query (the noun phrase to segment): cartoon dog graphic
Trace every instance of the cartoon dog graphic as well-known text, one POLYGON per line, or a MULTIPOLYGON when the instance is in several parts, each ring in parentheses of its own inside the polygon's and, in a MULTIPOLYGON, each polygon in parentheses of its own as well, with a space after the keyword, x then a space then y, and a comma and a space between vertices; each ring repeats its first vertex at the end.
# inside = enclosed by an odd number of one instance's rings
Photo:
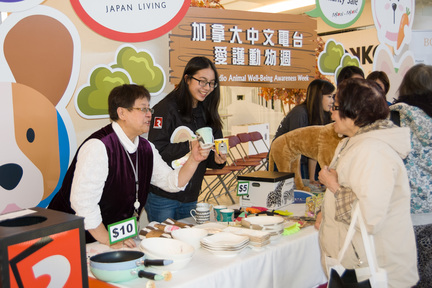
POLYGON ((395 61, 388 46, 382 44, 377 47, 375 54, 373 66, 374 71, 382 71, 386 73, 389 79, 391 84, 390 89, 386 96, 389 103, 393 103, 397 96, 397 91, 399 87, 399 83, 401 83, 403 78, 406 73, 411 67, 415 65, 415 61, 413 53, 410 50, 400 55, 401 56, 398 62, 395 61))
POLYGON ((379 0, 372 0, 371 4, 374 21, 378 34, 378 38, 381 43, 386 44, 393 48, 395 54, 400 54, 403 48, 404 44, 409 44, 411 40, 411 31, 414 20, 415 0, 389 0, 385 1, 379 0))
POLYGON ((74 26, 67 17, 55 9, 44 6, 38 6, 23 12, 11 13, 0 27, 0 107, 2 144, 0 150, 0 214, 36 206, 46 206, 57 191, 66 172, 71 154, 76 149, 75 136, 72 123, 66 110, 66 106, 73 94, 78 77, 80 48, 79 36, 74 26))
POLYGON ((220 144, 219 142, 218 151, 219 149, 219 154, 227 154, 228 152, 228 147, 225 142, 221 142, 220 144))

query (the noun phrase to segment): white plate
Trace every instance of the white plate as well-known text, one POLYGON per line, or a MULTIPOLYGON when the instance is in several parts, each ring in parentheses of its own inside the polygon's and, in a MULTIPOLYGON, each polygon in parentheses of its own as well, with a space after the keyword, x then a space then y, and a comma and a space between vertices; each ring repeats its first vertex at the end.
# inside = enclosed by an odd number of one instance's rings
POLYGON ((194 228, 205 229, 210 234, 215 234, 221 232, 226 228, 227 228, 227 224, 225 225, 220 223, 210 222, 208 223, 197 225, 195 225, 194 228))
POLYGON ((214 250, 237 250, 242 249, 242 248, 250 243, 251 242, 247 241, 239 245, 233 246, 215 246, 207 244, 203 242, 201 243, 201 247, 203 247, 214 250))
POLYGON ((170 138, 170 142, 173 143, 178 143, 186 141, 195 139, 197 137, 196 136, 191 129, 186 126, 178 126, 173 132, 170 138))
POLYGON ((251 242, 257 242, 257 243, 266 241, 270 239, 270 237, 271 231, 263 230, 255 230, 247 228, 231 227, 226 227, 228 228, 224 229, 225 232, 229 232, 237 235, 241 235, 248 236, 251 242))
POLYGON ((263 226, 267 226, 265 227, 281 224, 284 222, 284 218, 283 218, 279 216, 256 216, 254 217, 249 217, 242 219, 252 224, 263 226))
POLYGON ((249 237, 247 236, 242 236, 227 232, 221 232, 219 233, 205 237, 201 239, 201 243, 207 244, 207 245, 219 247, 228 246, 240 246, 245 243, 249 242, 249 237))
POLYGON ((230 256, 234 256, 236 255, 245 249, 245 248, 249 246, 247 245, 242 248, 238 250, 211 250, 204 247, 203 248, 203 249, 208 251, 213 254, 217 256, 225 256, 229 257, 230 256))

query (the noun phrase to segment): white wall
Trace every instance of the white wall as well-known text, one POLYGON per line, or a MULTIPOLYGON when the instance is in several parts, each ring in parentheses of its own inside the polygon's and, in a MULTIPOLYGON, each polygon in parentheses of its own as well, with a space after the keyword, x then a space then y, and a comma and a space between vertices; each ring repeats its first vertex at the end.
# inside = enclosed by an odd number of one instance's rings
POLYGON ((223 128, 224 135, 230 135, 232 126, 248 124, 269 123, 269 130, 271 136, 275 134, 277 127, 284 116, 280 108, 280 101, 275 102, 276 109, 267 108, 257 103, 260 100, 258 94, 258 88, 242 87, 224 87, 221 90, 223 101, 222 99, 219 111, 224 121, 224 130, 223 128), (244 100, 238 100, 237 95, 244 95, 244 100))

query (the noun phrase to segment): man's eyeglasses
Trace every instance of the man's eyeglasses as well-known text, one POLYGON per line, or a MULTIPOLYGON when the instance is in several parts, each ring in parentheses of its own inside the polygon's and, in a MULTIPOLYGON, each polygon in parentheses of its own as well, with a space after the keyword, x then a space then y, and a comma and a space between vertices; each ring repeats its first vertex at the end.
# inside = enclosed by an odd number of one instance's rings
POLYGON ((219 84, 213 81, 211 82, 206 82, 208 81, 198 79, 192 76, 191 77, 191 78, 197 81, 198 81, 198 82, 201 87, 205 87, 208 84, 211 89, 213 89, 217 87, 218 85, 219 84))
POLYGON ((138 110, 146 114, 146 113, 150 112, 152 114, 154 113, 154 109, 153 108, 143 107, 145 108, 133 107, 130 109, 138 110))
POLYGON ((340 106, 338 105, 333 104, 331 108, 332 111, 335 111, 340 109, 340 106))

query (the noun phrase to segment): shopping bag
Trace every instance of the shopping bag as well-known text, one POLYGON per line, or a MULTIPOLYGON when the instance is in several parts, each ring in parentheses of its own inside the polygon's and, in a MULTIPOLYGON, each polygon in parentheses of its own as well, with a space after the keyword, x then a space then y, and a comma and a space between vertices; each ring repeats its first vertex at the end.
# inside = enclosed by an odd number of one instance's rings
POLYGON ((353 269, 348 269, 344 270, 343 274, 341 276, 335 269, 331 269, 330 271, 328 284, 327 288, 372 288, 369 279, 362 281, 358 281, 357 277, 356 276, 356 271, 353 269))
POLYGON ((328 274, 329 275, 328 288, 340 288, 344 287, 349 288, 361 288, 365 287, 376 288, 387 288, 387 275, 386 271, 378 266, 375 251, 373 236, 368 234, 364 222, 358 202, 356 200, 353 210, 352 219, 342 248, 340 251, 337 259, 326 256, 325 258, 328 274), (340 264, 348 247, 350 245, 355 233, 355 225, 357 221, 359 224, 361 233, 369 266, 353 269, 346 269, 340 264))

